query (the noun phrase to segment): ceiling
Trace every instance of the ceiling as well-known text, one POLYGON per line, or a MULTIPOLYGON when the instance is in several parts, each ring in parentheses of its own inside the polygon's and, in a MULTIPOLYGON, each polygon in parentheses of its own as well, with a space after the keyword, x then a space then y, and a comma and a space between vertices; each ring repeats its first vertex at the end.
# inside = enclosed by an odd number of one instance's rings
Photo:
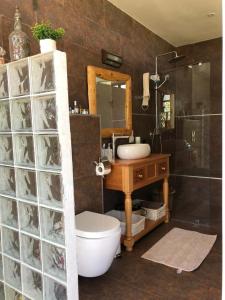
POLYGON ((113 4, 136 20, 150 30, 176 47, 188 44, 190 44, 215 38, 222 36, 222 0, 131 0, 108 0, 113 4), (215 13, 215 15, 210 17, 207 15, 211 13, 215 13))

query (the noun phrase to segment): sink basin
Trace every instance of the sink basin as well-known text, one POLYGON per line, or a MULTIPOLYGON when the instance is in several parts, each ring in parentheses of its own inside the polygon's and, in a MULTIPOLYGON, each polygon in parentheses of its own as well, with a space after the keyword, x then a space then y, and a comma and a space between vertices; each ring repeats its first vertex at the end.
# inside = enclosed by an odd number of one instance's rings
POLYGON ((139 159, 147 157, 150 154, 151 150, 149 144, 124 144, 126 145, 122 145, 118 146, 117 150, 117 154, 120 159, 139 159))

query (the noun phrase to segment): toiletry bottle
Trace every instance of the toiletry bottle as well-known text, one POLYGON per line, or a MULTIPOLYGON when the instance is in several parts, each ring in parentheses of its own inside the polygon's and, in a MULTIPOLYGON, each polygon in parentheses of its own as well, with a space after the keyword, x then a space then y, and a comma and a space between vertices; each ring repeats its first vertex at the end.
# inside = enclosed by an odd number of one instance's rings
POLYGON ((135 138, 135 142, 136 144, 140 144, 141 142, 141 137, 140 136, 136 136, 135 138))
POLYGON ((84 110, 83 108, 81 114, 87 115, 88 113, 88 109, 84 108, 84 110))
POLYGON ((112 151, 110 143, 108 143, 107 153, 107 157, 110 162, 112 162, 113 158, 112 151))
POLYGON ((105 151, 106 153, 105 144, 102 145, 101 154, 101 158, 105 157, 106 155, 105 151))
POLYGON ((74 101, 74 112, 75 114, 79 114, 80 112, 79 105, 78 107, 77 101, 74 101))

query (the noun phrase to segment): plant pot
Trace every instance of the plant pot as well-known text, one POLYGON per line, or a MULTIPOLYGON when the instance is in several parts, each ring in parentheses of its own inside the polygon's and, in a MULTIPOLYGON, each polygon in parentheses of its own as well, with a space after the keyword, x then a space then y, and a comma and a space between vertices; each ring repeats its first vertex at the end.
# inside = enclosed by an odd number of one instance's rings
POLYGON ((51 52, 52 51, 56 50, 56 41, 51 39, 42 39, 44 40, 40 40, 40 49, 41 53, 51 52))

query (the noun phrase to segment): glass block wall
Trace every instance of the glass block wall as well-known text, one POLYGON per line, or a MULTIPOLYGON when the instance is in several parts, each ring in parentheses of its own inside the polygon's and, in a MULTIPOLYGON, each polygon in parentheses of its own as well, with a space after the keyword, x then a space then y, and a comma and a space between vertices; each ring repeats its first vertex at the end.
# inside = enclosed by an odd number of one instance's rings
POLYGON ((51 53, 37 55, 5 65, 0 65, 0 230, 0 299, 12 300, 13 299, 26 300, 30 299, 65 300, 77 299, 77 280, 74 225, 74 203, 71 144, 69 121, 66 58, 65 52, 56 51, 51 53))

